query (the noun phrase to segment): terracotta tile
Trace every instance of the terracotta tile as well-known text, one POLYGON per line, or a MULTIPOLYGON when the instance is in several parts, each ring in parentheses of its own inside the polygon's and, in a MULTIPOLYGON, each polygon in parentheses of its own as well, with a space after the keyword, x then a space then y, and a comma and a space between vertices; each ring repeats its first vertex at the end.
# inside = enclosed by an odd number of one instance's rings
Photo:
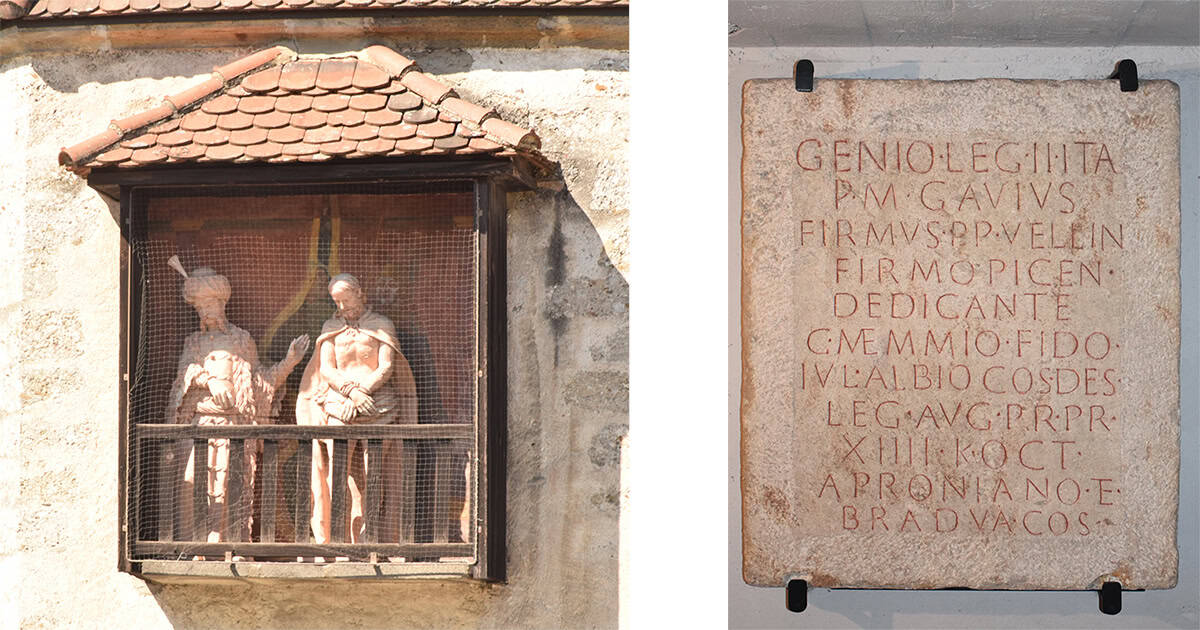
POLYGON ((128 7, 128 0, 100 0, 99 9, 102 11, 112 13, 123 11, 128 7))
POLYGON ((381 138, 396 140, 410 138, 416 135, 417 126, 409 123, 403 123, 380 128, 379 134, 381 138))
POLYGON ((46 12, 52 15, 62 15, 73 9, 72 0, 48 0, 46 7, 46 12))
POLYGON ((282 0, 252 0, 252 4, 256 7, 261 8, 270 8, 275 7, 281 4, 282 0))
POLYGON ((252 96, 241 98, 238 104, 238 110, 245 113, 252 114, 260 114, 273 110, 277 99, 273 96, 252 96))
POLYGON ((355 109, 362 111, 371 111, 383 108, 388 101, 388 97, 384 95, 372 93, 354 95, 349 102, 349 107, 355 109))
POLYGON ((403 118, 405 122, 417 124, 427 123, 436 120, 437 116, 437 110, 429 107, 422 107, 422 108, 405 112, 403 118))
POLYGON ((206 10, 214 8, 220 5, 219 0, 191 0, 190 5, 191 9, 206 10))
POLYGON ((250 0, 221 0, 222 6, 227 9, 242 9, 250 5, 250 0))
POLYGON ((220 78, 210 75, 209 78, 199 84, 195 85, 175 94, 166 97, 166 100, 173 104, 177 110, 184 110, 188 109, 195 104, 218 92, 224 88, 224 83, 220 78))
POLYGON ((130 158, 134 162, 145 164, 150 163, 154 163, 166 161, 167 157, 167 152, 165 148, 159 147, 153 147, 134 150, 130 158))
POLYGON ((26 15, 29 16, 40 16, 46 14, 46 8, 47 0, 37 0, 29 11, 26 15))
POLYGON ((277 88, 279 84, 279 80, 282 66, 276 66, 251 74, 241 81, 241 86, 251 93, 265 93, 273 90, 277 88))
POLYGON ((313 0, 284 0, 284 5, 289 8, 297 8, 307 6, 311 4, 313 0))
MULTIPOLYGON (((361 61, 357 63, 352 80, 352 85, 357 88, 368 90, 382 87, 389 84, 392 78, 386 72, 373 64, 361 61)), ((369 4, 374 0, 365 0, 369 4)))
POLYGON ((295 61, 286 64, 282 68, 279 83, 280 87, 293 91, 301 91, 310 89, 314 87, 320 63, 316 61, 295 61))
POLYGON ((276 104, 276 109, 283 112, 292 113, 306 111, 311 108, 314 97, 297 94, 294 94, 277 99, 276 104))
POLYGON ((289 113, 280 111, 272 111, 270 112, 256 115, 253 120, 253 126, 265 129, 272 129, 286 126, 289 124, 291 116, 289 113))
POLYGON ((277 87, 277 88, 265 93, 265 95, 275 97, 282 97, 290 95, 291 93, 290 91, 277 87))
POLYGON ((380 129, 376 126, 367 124, 360 125, 342 128, 341 135, 343 139, 358 141, 364 141, 373 139, 378 137, 380 129))
POLYGON ((100 154, 94 158, 95 161, 106 164, 109 164, 126 160, 132 155, 133 149, 118 147, 100 154))
POLYGON ((421 107, 423 102, 417 94, 407 90, 403 92, 389 96, 387 100, 387 107, 394 111, 407 111, 416 109, 421 107))
POLYGON ((193 132, 178 129, 167 133, 159 135, 156 141, 161 145, 169 147, 173 147, 192 142, 193 132))
POLYGON ((305 129, 310 129, 320 127, 324 125, 327 117, 327 113, 312 110, 300 113, 293 114, 291 120, 291 125, 297 127, 305 129))
POLYGON ((342 155, 347 154, 355 150, 358 142, 354 141, 343 140, 335 142, 324 143, 319 146, 319 149, 322 153, 330 155, 342 155))
POLYGON ((225 144, 210 146, 205 150, 205 157, 209 158, 213 160, 224 161, 232 160, 242 156, 244 152, 244 147, 237 145, 227 143, 225 144))
POLYGON ((396 150, 407 152, 414 152, 426 149, 431 148, 433 144, 433 140, 427 138, 413 137, 406 139, 398 140, 396 144, 396 150))
POLYGON ((385 86, 374 90, 375 93, 389 95, 403 92, 408 90, 399 81, 398 79, 393 79, 392 82, 385 86))
POLYGON ((345 4, 354 7, 359 7, 359 8, 372 6, 375 0, 345 0, 345 4))
POLYGON ((298 157, 298 160, 302 162, 322 162, 330 160, 332 156, 318 152, 308 155, 302 155, 298 157))
POLYGON ((484 122, 482 126, 486 133, 512 146, 522 149, 539 149, 541 140, 534 134, 528 130, 498 118, 493 118, 484 122))
POLYGON ((231 132, 229 138, 229 142, 244 146, 258 144, 267 141, 267 129, 254 127, 231 132))
POLYGON ((268 141, 279 143, 284 145, 302 141, 306 130, 295 127, 285 127, 270 130, 267 135, 268 141))
POLYGON ((169 104, 163 104, 147 110, 142 111, 112 122, 118 127, 125 132, 133 131, 154 124, 171 116, 174 112, 169 104))
POLYGON ((317 88, 315 87, 310 89, 304 90, 299 93, 311 96, 317 96, 324 95, 330 93, 329 91, 322 88, 317 88))
POLYGON ((497 151, 501 149, 501 145, 485 138, 478 137, 470 140, 469 143, 470 148, 480 151, 489 152, 497 151))
POLYGON ((193 136, 192 141, 198 144, 208 146, 227 143, 229 139, 230 131, 218 128, 196 133, 193 136))
POLYGON ((347 108, 350 100, 349 96, 334 93, 315 97, 312 104, 312 108, 319 111, 330 112, 340 111, 347 108))
POLYGON ((333 126, 350 126, 357 125, 363 122, 366 115, 363 111, 347 109, 342 111, 331 113, 328 115, 327 124, 333 126))
POLYGON ((204 144, 186 144, 176 147, 172 147, 168 149, 168 155, 172 158, 182 160, 191 160, 203 156, 207 148, 204 144))
POLYGON ((232 112, 237 109, 239 99, 225 94, 220 95, 207 101, 201 107, 202 111, 212 114, 224 114, 232 112))
MULTIPOLYGON (((336 90, 348 87, 352 84, 352 80, 358 60, 343 58, 322 59, 316 83, 317 87, 329 90, 336 90)), ((319 5, 323 0, 317 0, 319 5)))
POLYGON ((282 155, 268 160, 273 163, 287 163, 299 161, 296 156, 282 155))
POLYGON ((356 95, 365 93, 366 91, 362 89, 356 87, 352 86, 345 88, 339 89, 337 92, 341 94, 350 95, 356 95))
POLYGON ((142 135, 122 141, 119 146, 132 149, 141 149, 153 146, 157 144, 157 135, 153 134, 142 134, 142 135))
POLYGON ((280 155, 283 148, 280 144, 269 142, 262 143, 246 147, 245 151, 245 155, 257 159, 268 159, 276 157, 280 155))
POLYGON ((437 121, 419 125, 417 129, 417 136, 434 139, 446 137, 454 134, 456 124, 442 121, 437 121))
POLYGON ((248 96, 252 95, 250 93, 239 85, 237 85, 227 90, 226 94, 239 98, 248 96))
POLYGON ((443 109, 440 109, 438 116, 438 120, 451 123, 459 123, 462 119, 461 117, 443 109))
POLYGON ((311 129, 306 132, 304 138, 305 143, 316 145, 341 140, 340 130, 335 127, 320 127, 315 129, 311 129))
POLYGON ((434 147, 439 149, 454 150, 468 146, 469 140, 459 136, 449 136, 447 137, 439 138, 434 141, 434 147))
POLYGON ((393 150, 395 146, 395 141, 382 138, 375 139, 358 142, 357 150, 366 154, 382 154, 393 150))
POLYGON ((471 128, 465 124, 459 124, 455 134, 467 138, 483 137, 485 134, 480 130, 471 128))
POLYGON ((392 111, 388 109, 381 109, 366 113, 364 120, 368 123, 380 126, 392 125, 400 122, 405 119, 400 113, 392 111))
MULTIPOLYGON (((157 8, 159 4, 158 0, 130 0, 130 8, 136 11, 142 12, 151 11, 157 8)), ((162 160, 154 160, 157 161, 161 161, 166 159, 166 155, 163 155, 162 160)), ((134 160, 141 162, 142 160, 134 160)))
POLYGON ((440 103, 442 99, 456 95, 452 89, 422 72, 408 72, 401 79, 401 83, 427 101, 435 104, 440 103))
POLYGON ((180 11, 190 6, 190 0, 160 0, 160 7, 165 10, 170 11, 180 11))
POLYGON ((318 7, 325 8, 337 6, 343 0, 315 0, 314 7, 318 7))
MULTIPOLYGON (((232 81, 236 77, 261 69, 266 65, 278 62, 281 56, 293 54, 291 50, 281 46, 275 46, 254 53, 213 69, 228 81, 232 81)), ((232 94, 239 88, 235 87, 228 92, 232 94)))
POLYGON ((239 111, 221 115, 217 118, 217 126, 223 129, 232 130, 243 129, 249 127, 253 124, 253 115, 239 111))
POLYGON ((355 159, 360 158, 367 157, 367 154, 357 150, 355 150, 341 157, 344 159, 355 159))
POLYGON ((285 145, 282 147, 282 155, 299 156, 313 154, 317 152, 317 148, 315 146, 301 142, 285 145))
POLYGON ((180 128, 190 131, 201 131, 212 128, 217 123, 217 116, 197 110, 184 115, 180 120, 180 128))
POLYGON ((146 131, 149 133, 163 134, 177 130, 179 126, 179 118, 170 118, 152 126, 146 131))
MULTIPOLYGON (((84 15, 89 14, 97 10, 99 6, 99 0, 76 0, 73 4, 73 9, 75 13, 84 15)), ((159 6, 162 6, 161 1, 159 6)))

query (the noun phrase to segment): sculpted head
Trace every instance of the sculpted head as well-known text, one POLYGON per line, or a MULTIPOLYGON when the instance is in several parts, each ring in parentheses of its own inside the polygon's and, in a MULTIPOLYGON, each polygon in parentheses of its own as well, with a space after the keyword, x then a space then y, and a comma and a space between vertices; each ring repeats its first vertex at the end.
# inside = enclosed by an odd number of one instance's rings
POLYGON ((333 276, 330 281, 328 288, 331 297, 337 306, 338 310, 337 315, 344 320, 351 321, 357 320, 365 313, 367 304, 366 295, 356 277, 346 273, 333 276))
POLYGON ((203 267, 195 270, 185 279, 183 289, 184 300, 193 306, 201 320, 202 329, 224 328, 225 320, 224 308, 231 294, 231 289, 228 279, 209 268, 203 267))

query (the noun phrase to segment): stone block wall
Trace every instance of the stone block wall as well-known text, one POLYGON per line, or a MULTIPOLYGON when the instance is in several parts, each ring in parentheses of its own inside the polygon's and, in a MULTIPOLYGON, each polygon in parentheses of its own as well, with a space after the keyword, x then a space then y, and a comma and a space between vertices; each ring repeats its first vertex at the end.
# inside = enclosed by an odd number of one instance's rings
POLYGON ((0 274, 0 321, 8 332, 0 342, 0 612, 0 627, 287 628, 615 627, 617 620, 621 448, 628 417, 628 55, 625 51, 473 49, 446 51, 409 50, 402 41, 306 42, 280 42, 302 53, 356 50, 371 42, 392 46, 455 88, 464 99, 495 108, 506 120, 534 129, 543 140, 543 152, 561 166, 561 177, 509 198, 509 365, 508 582, 494 585, 463 581, 408 580, 389 583, 253 583, 155 586, 117 571, 119 255, 118 207, 56 164, 58 149, 103 130, 109 121, 147 108, 166 95, 197 83, 211 68, 253 52, 245 49, 68 52, 10 57, 0 67, 0 193, 0 245, 8 273, 0 274))

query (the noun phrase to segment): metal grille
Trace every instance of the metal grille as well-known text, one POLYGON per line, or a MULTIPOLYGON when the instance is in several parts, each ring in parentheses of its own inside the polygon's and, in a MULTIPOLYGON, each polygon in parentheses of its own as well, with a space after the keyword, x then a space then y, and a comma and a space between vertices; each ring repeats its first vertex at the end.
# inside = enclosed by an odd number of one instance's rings
POLYGON ((325 562, 340 560, 470 562, 474 556, 478 347, 478 242, 473 185, 447 182, 407 185, 264 187, 148 194, 135 200, 131 248, 138 273, 132 307, 137 345, 130 400, 132 558, 325 562), (364 293, 369 314, 341 316, 330 294, 330 279, 351 273, 364 293), (307 335, 310 345, 293 367, 287 358, 293 340, 307 335), (226 295, 223 324, 211 312, 226 295), (167 262, 176 255, 189 280, 167 262), (377 367, 391 352, 391 371, 377 367), (375 404, 364 406, 355 388, 375 404))

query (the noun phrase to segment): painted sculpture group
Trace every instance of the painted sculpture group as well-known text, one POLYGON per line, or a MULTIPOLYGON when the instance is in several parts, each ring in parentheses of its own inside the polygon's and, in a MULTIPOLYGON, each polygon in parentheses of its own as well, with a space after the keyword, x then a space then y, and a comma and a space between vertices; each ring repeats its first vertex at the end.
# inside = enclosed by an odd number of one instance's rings
MULTIPOLYGON (((300 425, 402 424, 417 423, 417 395, 413 373, 399 345, 394 325, 387 317, 371 310, 360 282, 350 274, 335 275, 327 288, 338 309, 324 324, 302 378, 296 402, 296 422, 300 425)), ((200 318, 200 329, 186 337, 169 399, 166 423, 205 425, 269 424, 280 412, 285 380, 305 356, 311 342, 307 334, 293 339, 283 360, 269 368, 260 365, 255 342, 249 333, 226 320, 225 307, 232 291, 228 279, 205 266, 187 273, 175 256, 169 263, 184 277, 183 296, 200 318)), ((245 474, 245 486, 235 507, 226 503, 230 453, 228 439, 209 440, 206 484, 210 507, 204 527, 208 542, 220 542, 232 515, 248 526, 252 513, 253 473, 245 474)), ((368 470, 376 466, 382 467, 383 491, 393 505, 400 498, 399 441, 386 442, 381 461, 370 461, 361 442, 350 445, 348 531, 352 542, 361 542, 363 534, 363 498, 368 470)), ((318 440, 314 445, 311 482, 312 502, 311 534, 316 543, 329 543, 331 530, 332 440, 318 440)), ((180 496, 191 497, 194 487, 194 448, 187 443, 178 457, 186 462, 180 496)), ((384 540, 398 540, 399 509, 386 510, 380 532, 384 540)), ((182 532, 196 531, 190 500, 179 501, 182 532)), ((244 471, 255 471, 257 445, 247 439, 244 449, 244 471)))

